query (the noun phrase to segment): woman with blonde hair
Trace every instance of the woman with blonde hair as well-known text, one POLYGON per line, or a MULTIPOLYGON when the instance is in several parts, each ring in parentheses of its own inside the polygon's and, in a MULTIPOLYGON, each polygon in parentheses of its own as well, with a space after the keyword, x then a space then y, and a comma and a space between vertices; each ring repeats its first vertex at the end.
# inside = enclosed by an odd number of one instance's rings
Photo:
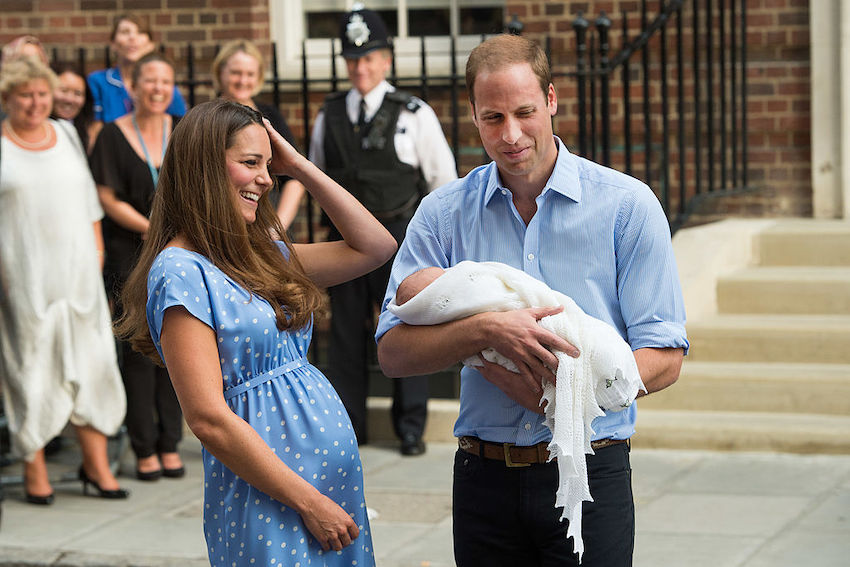
POLYGON ((46 52, 41 42, 37 37, 30 35, 24 35, 15 38, 4 45, 0 54, 0 63, 4 64, 20 57, 34 57, 44 64, 48 65, 48 60, 46 52))
POLYGON ((83 454, 79 477, 86 491, 91 484, 103 498, 126 498, 128 493, 120 488, 108 465, 107 436, 115 434, 123 421, 125 409, 124 392, 118 370, 108 308, 101 280, 103 245, 99 229, 102 215, 82 144, 69 122, 49 120, 57 78, 53 72, 35 59, 25 57, 4 64, 0 77, 0 99, 9 116, 2 123, 0 174, 0 383, 14 451, 24 458, 24 485, 28 503, 50 505, 54 499, 42 448, 63 430, 69 420, 76 428, 83 454))
POLYGON ((362 484, 363 473, 352 425, 331 383, 306 358, 312 332, 313 314, 324 306, 320 289, 361 275, 388 261, 396 247, 394 239, 358 201, 289 145, 254 108, 220 99, 194 107, 175 128, 165 157, 151 215, 151 225, 138 262, 122 293, 124 313, 117 330, 141 352, 165 362, 189 426, 203 444, 205 477, 204 529, 211 565, 279 564, 374 565, 374 560, 362 484), (274 183, 273 174, 289 174, 301 182, 340 229, 343 241, 292 245, 267 198, 274 183))
MULTIPOLYGON (((221 97, 254 108, 270 121, 272 127, 282 135, 292 146, 297 148, 297 143, 285 119, 276 107, 259 102, 254 98, 262 91, 263 81, 264 59, 258 47, 248 40, 234 40, 224 44, 211 65, 211 74, 214 87, 221 97)), ((281 176, 279 180, 279 188, 271 193, 270 197, 284 228, 288 230, 297 213, 304 194, 304 186, 292 177, 281 176)))

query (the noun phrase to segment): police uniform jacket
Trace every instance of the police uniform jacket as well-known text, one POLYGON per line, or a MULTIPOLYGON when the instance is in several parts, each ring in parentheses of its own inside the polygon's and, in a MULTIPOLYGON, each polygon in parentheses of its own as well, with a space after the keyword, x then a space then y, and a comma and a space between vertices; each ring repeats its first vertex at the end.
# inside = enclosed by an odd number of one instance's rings
POLYGON ((311 140, 310 159, 355 196, 382 221, 387 222, 411 214, 422 193, 429 191, 456 178, 455 162, 434 111, 420 99, 397 91, 384 80, 364 97, 354 88, 344 94, 334 94, 329 96, 315 123, 311 140), (365 115, 367 123, 362 131, 357 128, 361 100, 365 101, 365 115))

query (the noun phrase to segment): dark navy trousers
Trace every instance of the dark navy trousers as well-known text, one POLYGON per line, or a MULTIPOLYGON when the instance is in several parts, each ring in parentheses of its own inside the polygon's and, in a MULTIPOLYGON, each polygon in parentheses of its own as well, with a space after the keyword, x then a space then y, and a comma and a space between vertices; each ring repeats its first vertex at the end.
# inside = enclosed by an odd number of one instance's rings
MULTIPOLYGON (((573 541, 566 538, 567 522, 559 520, 563 509, 554 506, 558 480, 558 470, 556 462, 509 469, 504 462, 486 459, 458 450, 454 458, 453 519, 455 561, 459 567, 497 566, 514 567, 579 566, 578 557, 573 551, 573 541)), ((632 565, 635 525, 628 444, 616 444, 597 450, 595 454, 586 456, 590 491, 594 501, 584 503, 582 533, 584 548, 581 567, 627 567, 632 565)))

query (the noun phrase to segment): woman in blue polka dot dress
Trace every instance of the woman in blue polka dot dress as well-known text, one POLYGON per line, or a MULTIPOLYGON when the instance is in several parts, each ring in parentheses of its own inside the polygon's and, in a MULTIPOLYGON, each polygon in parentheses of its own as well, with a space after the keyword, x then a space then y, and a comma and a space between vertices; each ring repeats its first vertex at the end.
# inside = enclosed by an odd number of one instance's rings
POLYGON ((386 262, 396 248, 392 236, 347 192, 300 155, 252 109, 220 99, 194 107, 174 130, 162 167, 151 215, 151 227, 138 264, 126 285, 122 297, 126 310, 118 329, 140 352, 165 361, 190 428, 204 444, 204 529, 211 566, 372 566, 374 559, 363 491, 363 474, 354 433, 342 403, 327 379, 306 358, 312 331, 312 314, 323 305, 319 289, 357 277, 386 262), (290 244, 267 198, 275 174, 287 174, 301 181, 343 234, 344 242, 290 244))

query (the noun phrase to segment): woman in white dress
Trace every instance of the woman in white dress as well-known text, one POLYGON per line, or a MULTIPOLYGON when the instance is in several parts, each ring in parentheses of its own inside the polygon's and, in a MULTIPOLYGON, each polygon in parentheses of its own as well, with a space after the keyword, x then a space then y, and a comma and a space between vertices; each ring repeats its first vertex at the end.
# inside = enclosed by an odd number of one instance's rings
POLYGON ((79 138, 68 123, 48 119, 57 78, 50 69, 31 57, 5 63, 0 74, 0 102, 8 116, 2 123, 0 171, 0 380, 13 451, 24 458, 25 499, 32 504, 50 504, 54 500, 42 447, 62 431, 69 420, 75 426, 82 451, 82 464, 78 472, 85 492, 91 484, 98 496, 115 499, 128 497, 110 470, 107 454, 107 436, 118 431, 125 413, 125 402, 98 259, 104 247, 99 231, 102 212, 79 138))

